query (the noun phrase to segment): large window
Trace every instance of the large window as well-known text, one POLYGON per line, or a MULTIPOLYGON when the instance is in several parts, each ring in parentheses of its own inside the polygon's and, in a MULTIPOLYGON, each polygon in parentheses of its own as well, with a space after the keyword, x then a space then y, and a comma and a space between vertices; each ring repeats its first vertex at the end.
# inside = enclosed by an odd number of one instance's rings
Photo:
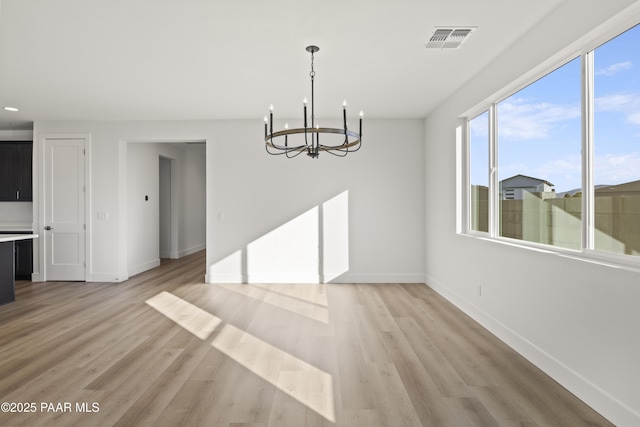
POLYGON ((594 140, 593 173, 595 214, 594 218, 595 224, 594 237, 595 249, 619 254, 640 255, 640 39, 640 26, 637 26, 597 48, 594 53, 594 140))
POLYGON ((580 59, 577 58, 548 74, 501 102, 497 106, 498 160, 500 235, 516 239, 577 249, 581 247, 581 165, 580 155, 581 139, 580 102, 581 98, 580 59))
POLYGON ((468 120, 468 230, 485 231, 491 236, 506 238, 569 249, 636 256, 640 255, 640 48, 640 26, 636 26, 593 50, 573 59, 515 93, 488 106, 487 111, 468 120))

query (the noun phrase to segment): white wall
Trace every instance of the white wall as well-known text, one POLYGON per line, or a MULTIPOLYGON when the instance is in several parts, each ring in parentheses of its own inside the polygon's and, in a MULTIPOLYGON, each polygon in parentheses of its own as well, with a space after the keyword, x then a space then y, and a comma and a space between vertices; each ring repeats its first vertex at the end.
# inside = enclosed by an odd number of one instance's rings
POLYGON ((33 130, 0 130, 0 141, 33 141, 33 130))
POLYGON ((135 143, 128 146, 128 183, 127 187, 128 217, 127 251, 128 257, 128 275, 132 276, 159 265, 159 164, 156 144, 135 143))
MULTIPOLYGON (((159 240, 159 246, 160 258, 171 258, 172 232, 171 226, 172 224, 172 198, 172 168, 175 168, 175 161, 161 156, 159 160, 159 240)), ((203 177, 206 175, 203 172, 203 177)), ((177 255, 173 258, 178 258, 177 255)), ((204 205, 202 209, 204 210, 204 205)))
MULTIPOLYGON (((426 181, 433 184, 426 187, 426 267, 427 283, 493 332, 614 423, 621 426, 640 426, 640 367, 640 341, 637 328, 640 323, 640 275, 637 270, 623 269, 571 258, 552 253, 463 236, 456 234, 457 201, 456 170, 456 127, 461 114, 494 94, 591 30, 631 1, 602 2, 585 12, 578 1, 573 0, 565 3, 536 28, 511 48, 426 119, 426 181), (480 284, 482 288, 481 297, 476 290, 480 284)), ((632 10, 615 18, 614 22, 624 22, 639 9, 637 2, 632 10)), ((608 28, 597 28, 597 34, 607 34, 608 28)))
POLYGON ((304 154, 294 159, 267 155, 261 143, 263 128, 254 123, 230 122, 219 123, 212 150, 208 150, 208 193, 211 197, 208 220, 209 235, 207 260, 209 281, 304 282, 332 281, 349 282, 424 282, 424 222, 423 128, 421 120, 364 120, 363 149, 342 159, 323 152, 315 161, 304 154))
MULTIPOLYGON (((278 281, 424 282, 424 225, 423 120, 364 120, 364 145, 361 151, 341 159, 325 154, 315 160, 303 156, 293 159, 269 156, 263 148, 263 121, 99 122, 35 122, 35 142, 40 134, 69 133, 90 133, 91 157, 90 198, 91 232, 90 276, 93 281, 120 281, 128 278, 130 261, 128 255, 130 228, 128 204, 140 200, 128 201, 128 151, 134 143, 146 141, 207 141, 206 164, 207 280, 212 281, 236 282, 245 280, 278 281), (273 269, 274 258, 284 263, 285 268, 273 269), (108 213, 107 220, 97 218, 99 212, 108 213), (299 224, 303 234, 291 233, 299 224), (289 262, 290 256, 301 263, 289 262)), ((186 224, 203 220, 202 211, 196 203, 204 204, 205 200, 199 198, 179 205, 186 224)), ((180 231, 182 248, 191 248, 203 235, 189 227, 180 231)), ((187 168, 178 173, 182 180, 194 183, 195 169, 187 168)), ((141 265, 147 258, 133 262, 141 265)))
POLYGON ((32 226, 32 202, 0 202, 0 230, 19 231, 30 231, 32 226))
MULTIPOLYGON (((206 247, 207 236, 206 231, 206 200, 207 196, 206 187, 206 153, 202 147, 193 147, 186 145, 182 150, 182 158, 178 157, 175 166, 177 170, 177 193, 174 188, 178 213, 178 258, 187 255, 206 247)), ((160 152, 166 157, 172 157, 167 153, 160 152)))

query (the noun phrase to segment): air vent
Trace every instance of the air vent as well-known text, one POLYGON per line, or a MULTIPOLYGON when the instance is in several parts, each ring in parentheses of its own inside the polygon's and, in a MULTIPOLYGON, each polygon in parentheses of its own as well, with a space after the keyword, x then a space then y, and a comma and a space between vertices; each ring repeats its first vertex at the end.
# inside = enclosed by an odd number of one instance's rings
POLYGON ((477 27, 434 27, 430 37, 426 44, 426 48, 447 49, 458 49, 468 37, 477 27))

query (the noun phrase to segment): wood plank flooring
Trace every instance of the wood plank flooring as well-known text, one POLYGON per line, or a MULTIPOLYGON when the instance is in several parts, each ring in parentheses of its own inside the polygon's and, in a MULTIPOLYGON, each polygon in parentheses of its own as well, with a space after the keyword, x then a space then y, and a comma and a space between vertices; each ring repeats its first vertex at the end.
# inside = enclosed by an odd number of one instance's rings
POLYGON ((14 402, 12 409, 22 412, 0 412, 0 426, 212 426, 235 427, 282 426, 604 426, 610 423, 423 284, 342 284, 204 285, 205 252, 168 261, 121 284, 63 282, 17 283, 17 302, 0 307, 0 402, 14 402))

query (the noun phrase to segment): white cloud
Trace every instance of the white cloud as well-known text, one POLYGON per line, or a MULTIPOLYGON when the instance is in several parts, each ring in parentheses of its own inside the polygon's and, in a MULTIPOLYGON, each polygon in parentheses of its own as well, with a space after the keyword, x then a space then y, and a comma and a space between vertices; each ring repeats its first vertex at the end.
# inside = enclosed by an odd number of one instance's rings
POLYGON ((621 94, 612 94, 596 98, 594 102, 595 111, 611 111, 623 113, 625 116, 625 121, 630 124, 640 126, 640 95, 636 94, 623 93, 621 94))
POLYGON ((576 154, 561 158, 551 160, 541 165, 535 169, 533 176, 547 180, 554 184, 557 192, 567 191, 581 186, 581 170, 582 168, 580 155, 576 154))
POLYGON ((631 94, 621 93, 623 94, 611 94, 596 98, 595 98, 594 102, 594 106, 596 111, 625 111, 630 108, 633 104, 638 102, 637 97, 631 94))
POLYGON ((623 154, 608 154, 594 157, 594 168, 595 184, 599 185, 606 184, 611 185, 640 180, 640 152, 632 152, 623 154))
POLYGON ((500 136, 515 140, 542 139, 549 138, 551 130, 567 120, 575 119, 580 117, 580 105, 560 105, 548 103, 528 103, 526 99, 518 98, 509 100, 509 102, 501 102, 498 116, 500 136))
POLYGON ((624 61, 626 62, 616 63, 611 65, 605 68, 600 69, 595 71, 595 75, 604 76, 615 76, 618 72, 631 69, 632 65, 631 61, 624 61))
MULTIPOLYGON (((608 154, 596 156, 594 160, 594 176, 596 185, 611 185, 640 180, 640 152, 631 152, 623 154, 608 154)), ((557 192, 567 191, 581 187, 581 160, 579 155, 574 155, 548 161, 534 168, 528 168, 527 174, 538 178, 547 180, 554 184, 557 192)))
POLYGON ((483 120, 474 120, 470 121, 470 129, 471 135, 479 138, 488 136, 488 120, 483 116, 483 120))
POLYGON ((555 174, 561 174, 561 175, 577 173, 579 176, 581 173, 581 160, 579 155, 578 155, 565 158, 553 160, 546 163, 537 168, 537 171, 540 176, 549 176, 555 174))

